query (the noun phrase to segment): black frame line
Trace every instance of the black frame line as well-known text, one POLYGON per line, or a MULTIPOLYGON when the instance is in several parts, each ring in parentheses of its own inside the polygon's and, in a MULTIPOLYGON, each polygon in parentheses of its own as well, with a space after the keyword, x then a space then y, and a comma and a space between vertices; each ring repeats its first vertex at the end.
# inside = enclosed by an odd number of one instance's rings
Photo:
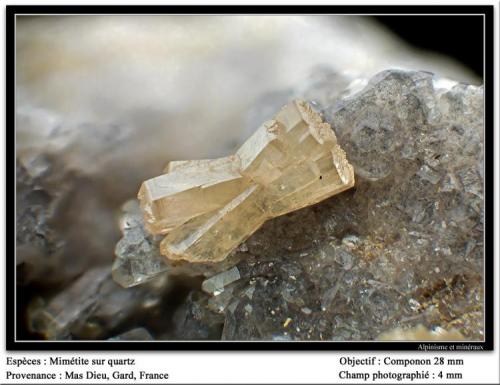
POLYGON ((174 351, 204 351, 208 350, 235 351, 275 350, 304 351, 308 350, 323 351, 423 351, 418 345, 424 345, 436 352, 451 351, 463 352, 474 351, 492 351, 494 344, 494 166, 494 5, 488 5, 374 5, 339 6, 333 5, 306 6, 302 5, 231 5, 174 5, 170 6, 102 5, 73 5, 59 6, 7 5, 6 10, 6 196, 6 248, 5 252, 6 274, 6 350, 11 351, 147 351, 155 350, 174 351), (394 341, 390 342, 372 341, 294 341, 290 342, 268 341, 118 341, 45 341, 17 340, 15 334, 16 328, 15 277, 12 273, 15 269, 15 222, 15 167, 16 163, 15 132, 15 20, 17 15, 40 15, 44 14, 59 15, 128 14, 132 15, 161 14, 197 14, 201 15, 220 14, 303 14, 318 15, 333 14, 356 15, 420 15, 425 16, 438 15, 480 15, 484 17, 484 85, 485 89, 484 142, 485 199, 484 264, 484 279, 485 295, 484 302, 485 338, 483 342, 394 341))

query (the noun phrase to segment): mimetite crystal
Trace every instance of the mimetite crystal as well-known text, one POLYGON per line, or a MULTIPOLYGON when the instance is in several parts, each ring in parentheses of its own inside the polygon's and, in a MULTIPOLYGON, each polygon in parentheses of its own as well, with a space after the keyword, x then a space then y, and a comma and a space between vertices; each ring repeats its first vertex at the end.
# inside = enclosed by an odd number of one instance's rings
POLYGON ((240 148, 234 155, 212 160, 173 161, 168 164, 164 174, 146 181, 142 184, 138 196, 144 215, 146 228, 153 234, 167 234, 160 244, 161 254, 172 260, 184 260, 192 262, 215 262, 223 260, 233 250, 253 233, 267 220, 316 203, 352 187, 354 183, 353 167, 347 161, 345 153, 338 144, 332 128, 305 101, 295 100, 283 107, 272 120, 265 122, 240 148))

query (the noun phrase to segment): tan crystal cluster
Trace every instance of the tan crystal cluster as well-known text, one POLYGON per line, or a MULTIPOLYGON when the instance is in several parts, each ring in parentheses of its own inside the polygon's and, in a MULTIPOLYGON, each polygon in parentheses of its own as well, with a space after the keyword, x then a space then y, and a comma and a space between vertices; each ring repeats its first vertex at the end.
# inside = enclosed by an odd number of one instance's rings
POLYGON ((316 203, 352 187, 354 183, 353 167, 347 161, 345 153, 337 143, 336 136, 328 123, 323 122, 320 116, 305 101, 295 100, 283 107, 273 119, 264 123, 240 148, 234 155, 208 160, 173 161, 168 164, 163 175, 147 180, 142 184, 138 196, 144 215, 146 228, 153 234, 166 234, 160 245, 162 254, 172 260, 182 259, 192 262, 216 262, 225 259, 229 253, 254 232, 267 220, 316 203))

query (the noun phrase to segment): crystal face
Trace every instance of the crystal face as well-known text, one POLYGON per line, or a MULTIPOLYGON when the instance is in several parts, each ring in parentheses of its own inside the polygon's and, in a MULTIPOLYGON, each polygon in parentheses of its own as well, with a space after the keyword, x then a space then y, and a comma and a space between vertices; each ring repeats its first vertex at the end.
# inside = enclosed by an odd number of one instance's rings
POLYGON ((192 262, 217 262, 226 258, 228 254, 253 233, 267 220, 316 203, 352 187, 354 183, 354 172, 337 140, 332 128, 305 101, 295 100, 283 107, 272 120, 265 122, 240 148, 234 155, 212 160, 175 161, 168 164, 163 175, 148 180, 143 183, 138 195, 143 212, 146 228, 153 234, 166 234, 160 246, 160 253, 172 260, 184 260, 192 262))

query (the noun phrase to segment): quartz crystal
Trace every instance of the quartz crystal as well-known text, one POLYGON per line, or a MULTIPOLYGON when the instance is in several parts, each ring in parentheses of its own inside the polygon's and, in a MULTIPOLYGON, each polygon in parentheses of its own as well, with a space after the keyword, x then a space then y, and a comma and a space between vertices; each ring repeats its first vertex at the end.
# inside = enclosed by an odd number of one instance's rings
POLYGON ((240 279, 240 275, 237 267, 234 267, 231 269, 216 275, 204 281, 202 285, 202 289, 206 292, 214 295, 218 295, 224 291, 224 287, 240 279))
POLYGON ((31 332, 36 333, 49 340, 86 339, 100 339, 112 337, 116 334, 108 335, 126 324, 132 318, 137 317, 138 313, 149 311, 158 311, 161 301, 161 296, 168 292, 168 280, 163 276, 145 285, 125 290, 114 282, 110 274, 110 265, 89 270, 71 285, 48 301, 38 300, 33 302, 29 311, 29 327, 31 332))
POLYGON ((227 255, 259 228, 267 220, 316 203, 354 186, 354 173, 329 124, 323 122, 321 117, 304 101, 296 100, 283 107, 273 119, 264 123, 240 148, 234 155, 212 160, 176 161, 168 163, 164 174, 144 182, 138 194, 145 217, 146 228, 153 234, 167 234, 161 243, 160 252, 171 260, 184 260, 192 262, 217 262, 225 259, 227 255))
POLYGON ((135 202, 127 202, 122 208, 124 212, 120 225, 124 238, 118 242, 115 248, 115 252, 116 258, 113 264, 112 273, 114 280, 124 287, 130 287, 142 283, 167 270, 168 267, 164 258, 159 253, 158 237, 153 236, 144 229, 142 218, 137 214, 138 208, 135 202), (134 253, 129 253, 131 249, 134 253))

